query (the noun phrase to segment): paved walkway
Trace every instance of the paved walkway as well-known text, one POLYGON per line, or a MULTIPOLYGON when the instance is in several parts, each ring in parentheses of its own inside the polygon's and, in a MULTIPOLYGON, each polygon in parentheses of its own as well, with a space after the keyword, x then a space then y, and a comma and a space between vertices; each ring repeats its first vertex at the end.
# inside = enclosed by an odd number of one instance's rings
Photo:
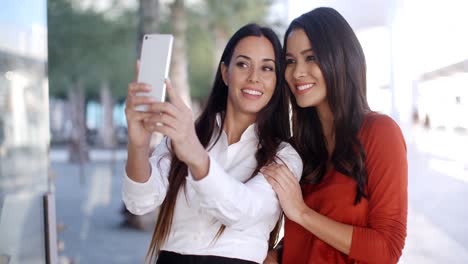
POLYGON ((122 227, 123 218, 120 213, 122 204, 121 199, 121 179, 124 163, 120 161, 113 166, 106 162, 93 162, 85 166, 84 178, 80 180, 79 169, 76 165, 60 162, 52 162, 52 170, 56 177, 55 185, 56 187, 57 223, 64 223, 64 230, 58 234, 58 238, 63 241, 65 246, 64 251, 59 253, 72 259, 75 264, 84 263, 88 264, 101 263, 123 264, 130 263, 143 263, 144 257, 151 238, 151 233, 122 227))

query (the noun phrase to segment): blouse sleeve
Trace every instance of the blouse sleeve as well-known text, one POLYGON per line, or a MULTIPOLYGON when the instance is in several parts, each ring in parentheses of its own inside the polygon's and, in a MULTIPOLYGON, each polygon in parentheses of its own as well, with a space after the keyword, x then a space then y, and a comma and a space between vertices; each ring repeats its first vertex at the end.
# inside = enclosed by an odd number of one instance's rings
POLYGON ((397 263, 401 255, 405 243, 407 219, 407 186, 408 170, 406 146, 404 138, 398 125, 390 118, 386 116, 379 116, 370 125, 368 133, 362 135, 362 140, 366 153, 366 163, 368 175, 368 198, 369 202, 368 223, 367 227, 354 227, 350 252, 349 256, 353 259, 371 263, 397 263))
POLYGON ((169 140, 166 138, 159 144, 149 159, 151 170, 151 175, 147 182, 141 183, 131 180, 125 173, 123 181, 123 188, 122 193, 123 201, 129 211, 136 215, 142 215, 152 211, 161 205, 167 192, 168 186, 168 174, 171 162, 170 153, 168 148, 169 140))
MULTIPOLYGON (((216 162, 216 160, 210 157, 210 166, 208 175, 204 178, 198 181, 192 179, 190 172, 187 180, 193 187, 200 198, 200 206, 208 213, 225 225, 235 229, 245 229, 261 221, 267 221, 270 229, 274 227, 281 211, 278 199, 274 191, 261 173, 258 174, 248 181, 243 183, 232 177, 216 162)), ((299 180, 302 172, 302 162, 300 156, 290 144, 282 144, 285 146, 277 153, 277 162, 283 162, 299 180)))

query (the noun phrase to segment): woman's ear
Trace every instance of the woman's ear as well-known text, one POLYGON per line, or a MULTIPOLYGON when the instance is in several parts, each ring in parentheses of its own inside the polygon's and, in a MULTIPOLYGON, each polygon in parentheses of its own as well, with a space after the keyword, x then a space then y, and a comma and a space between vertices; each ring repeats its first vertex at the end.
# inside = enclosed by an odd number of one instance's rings
POLYGON ((228 86, 228 68, 223 61, 220 65, 221 69, 221 73, 223 81, 226 86, 228 86))

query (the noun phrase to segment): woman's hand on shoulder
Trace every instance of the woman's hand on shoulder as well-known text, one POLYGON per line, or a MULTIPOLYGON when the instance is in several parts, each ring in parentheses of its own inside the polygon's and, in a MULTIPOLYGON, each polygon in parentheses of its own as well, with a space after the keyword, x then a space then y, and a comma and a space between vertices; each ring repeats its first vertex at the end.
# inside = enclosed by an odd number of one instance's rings
POLYGON ((298 181, 291 171, 285 165, 279 164, 272 164, 264 167, 260 170, 277 195, 282 208, 286 216, 292 221, 299 222, 303 212, 308 208, 303 199, 301 188, 298 181))

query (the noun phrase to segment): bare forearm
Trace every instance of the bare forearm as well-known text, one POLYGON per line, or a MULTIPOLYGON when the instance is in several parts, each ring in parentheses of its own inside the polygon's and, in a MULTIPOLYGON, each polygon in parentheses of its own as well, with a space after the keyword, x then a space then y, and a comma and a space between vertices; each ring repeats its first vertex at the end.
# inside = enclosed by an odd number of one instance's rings
POLYGON ((129 143, 128 148, 128 156, 126 166, 126 173, 128 177, 134 181, 142 183, 146 182, 149 178, 151 173, 151 169, 149 161, 149 148, 136 148, 130 145, 129 143))
POLYGON ((306 207, 301 214, 297 222, 306 229, 320 239, 338 250, 343 253, 347 255, 349 254, 351 246, 353 230, 353 226, 341 223, 320 214, 310 208, 306 207))

